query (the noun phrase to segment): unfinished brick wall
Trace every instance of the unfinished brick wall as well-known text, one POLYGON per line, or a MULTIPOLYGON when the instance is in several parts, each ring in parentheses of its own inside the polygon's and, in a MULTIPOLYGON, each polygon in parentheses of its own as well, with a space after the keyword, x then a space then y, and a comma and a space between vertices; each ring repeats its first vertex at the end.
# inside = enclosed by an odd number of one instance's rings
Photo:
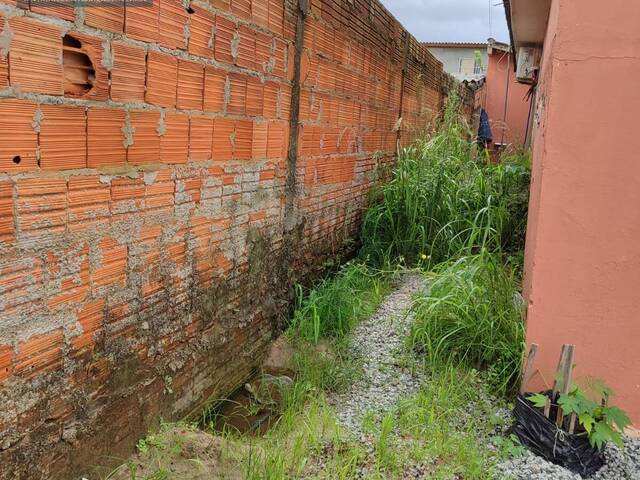
POLYGON ((294 0, 154 0, 151 6, 49 6, 0 0, 0 479, 71 478, 128 453, 157 417, 180 418, 200 408, 207 400, 226 395, 249 375, 287 315, 292 281, 312 275, 328 255, 336 254, 355 233, 378 166, 392 161, 397 142, 406 143, 433 120, 452 85, 438 64, 376 0, 323 0, 300 6, 294 0))

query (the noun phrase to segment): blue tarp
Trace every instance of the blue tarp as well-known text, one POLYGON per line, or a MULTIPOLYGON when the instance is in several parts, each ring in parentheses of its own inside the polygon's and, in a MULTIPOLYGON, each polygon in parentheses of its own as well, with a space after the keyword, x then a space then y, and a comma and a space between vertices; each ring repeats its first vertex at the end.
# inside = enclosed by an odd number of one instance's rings
POLYGON ((480 122, 478 134, 478 139, 486 144, 492 142, 493 138, 489 121, 489 117, 487 113, 484 109, 481 109, 480 118, 480 122))

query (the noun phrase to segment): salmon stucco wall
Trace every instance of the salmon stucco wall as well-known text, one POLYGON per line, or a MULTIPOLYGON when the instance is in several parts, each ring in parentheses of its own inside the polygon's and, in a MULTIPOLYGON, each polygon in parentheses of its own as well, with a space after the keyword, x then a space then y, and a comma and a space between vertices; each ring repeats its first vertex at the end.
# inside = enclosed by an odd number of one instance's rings
POLYGON ((529 115, 530 102, 527 96, 529 90, 529 86, 517 82, 510 53, 494 48, 488 59, 484 104, 490 120, 494 143, 511 144, 518 146, 524 145, 526 138, 527 123, 529 115), (505 116, 505 98, 507 103, 505 116))
MULTIPOLYGON (((272 0, 153 0, 149 6, 49 6, 0 0, 0 479, 54 479, 85 475, 93 479, 92 468, 120 462, 158 418, 178 419, 198 411, 209 399, 225 397, 251 374, 282 327, 291 304, 293 283, 313 279, 329 256, 343 252, 355 236, 380 164, 393 162, 397 143, 409 142, 433 121, 450 90, 457 87, 442 71, 442 66, 375 0, 312 1, 272 0)), ((473 96, 461 89, 467 110, 473 96)))
POLYGON ((640 423, 640 357, 637 344, 640 337, 640 295, 636 292, 640 281, 640 199, 636 114, 640 108, 640 98, 637 94, 637 80, 640 76, 640 4, 618 0, 608 2, 606 8, 594 1, 554 0, 551 6, 535 114, 533 178, 525 263, 525 292, 528 302, 527 339, 541 345, 536 361, 540 367, 531 388, 551 384, 562 343, 576 344, 576 374, 578 378, 595 377, 605 380, 616 392, 611 402, 627 410, 636 426, 640 423))

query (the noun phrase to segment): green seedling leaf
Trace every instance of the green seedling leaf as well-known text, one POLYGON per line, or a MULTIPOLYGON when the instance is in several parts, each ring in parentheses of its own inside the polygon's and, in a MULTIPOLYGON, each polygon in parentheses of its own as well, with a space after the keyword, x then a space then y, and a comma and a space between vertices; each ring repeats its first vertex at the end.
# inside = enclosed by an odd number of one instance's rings
POLYGON ((624 444, 622 434, 614 430, 612 430, 611 440, 614 444, 620 448, 624 448, 624 444))
POLYGON ((595 424, 595 430, 592 436, 597 447, 597 448, 601 449, 607 441, 611 441, 618 446, 621 447, 623 446, 622 437, 619 433, 614 430, 604 421, 600 421, 595 424))
POLYGON ((544 408, 548 400, 548 397, 542 394, 538 393, 539 394, 534 394, 527 397, 527 400, 531 402, 535 407, 540 408, 544 408))
POLYGON ((587 413, 582 413, 584 414, 579 415, 578 420, 579 418, 579 423, 583 426, 589 435, 590 435, 596 422, 595 421, 592 416, 587 413))
POLYGON ((558 403, 562 408, 565 414, 572 413, 581 414, 580 401, 576 397, 569 395, 561 394, 559 398, 558 403))
MULTIPOLYGON (((583 426, 589 437, 589 440, 592 446, 601 449, 609 440, 619 446, 623 446, 623 440, 622 433, 626 427, 630 424, 630 420, 626 414, 620 409, 616 407, 603 406, 589 399, 584 391, 573 386, 569 394, 561 394, 557 403, 562 407, 564 414, 568 414, 575 413, 578 417, 579 423, 583 426)), ((600 380, 599 389, 604 392, 608 392, 612 391, 600 380)))
POLYGON ((603 380, 595 378, 590 378, 588 386, 589 390, 599 397, 606 398, 613 396, 614 392, 603 380))
POLYGON ((631 423, 629 417, 622 410, 617 407, 603 407, 603 413, 608 420, 613 423, 622 431, 631 423))

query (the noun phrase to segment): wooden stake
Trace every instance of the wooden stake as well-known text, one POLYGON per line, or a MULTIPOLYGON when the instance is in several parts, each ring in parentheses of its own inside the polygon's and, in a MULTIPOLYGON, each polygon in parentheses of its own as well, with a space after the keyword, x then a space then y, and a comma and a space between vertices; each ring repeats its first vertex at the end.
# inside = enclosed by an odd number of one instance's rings
POLYGON ((546 418, 549 418, 550 413, 551 401, 549 398, 547 398, 543 413, 546 418))
MULTIPOLYGON (((569 393, 571 387, 572 375, 574 359, 574 355, 575 345, 567 345, 564 365, 562 367, 562 373, 563 374, 560 392, 565 395, 569 393)), ((558 427, 562 427, 563 419, 563 414, 562 410, 559 406, 556 420, 556 424, 558 427)))
POLYGON ((552 389, 551 398, 547 402, 544 409, 544 413, 545 417, 549 418, 550 414, 550 409, 552 401, 554 401, 558 391, 559 385, 559 379, 562 374, 562 368, 565 362, 566 357, 567 353, 567 349, 568 345, 566 343, 562 348, 560 357, 557 366, 552 389))
POLYGON ((527 356, 526 362, 521 381, 520 393, 523 394, 525 393, 526 386, 533 374, 533 366, 536 355, 537 354, 538 344, 532 342, 529 352, 527 356))
POLYGON ((576 418, 576 414, 574 413, 572 413, 570 417, 569 430, 569 434, 573 434, 575 430, 576 418))

